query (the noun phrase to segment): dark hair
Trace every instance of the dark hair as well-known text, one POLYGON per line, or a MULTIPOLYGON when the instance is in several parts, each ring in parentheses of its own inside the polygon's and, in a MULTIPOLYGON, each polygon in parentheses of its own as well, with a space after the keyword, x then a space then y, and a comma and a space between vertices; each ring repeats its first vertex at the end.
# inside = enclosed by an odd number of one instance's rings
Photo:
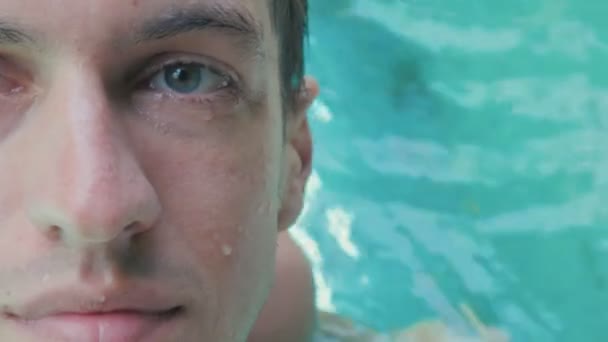
POLYGON ((271 0, 271 16, 274 29, 278 37, 279 61, 281 88, 281 94, 285 108, 289 108, 295 105, 296 98, 300 89, 301 89, 304 75, 304 44, 308 29, 308 0, 271 0))

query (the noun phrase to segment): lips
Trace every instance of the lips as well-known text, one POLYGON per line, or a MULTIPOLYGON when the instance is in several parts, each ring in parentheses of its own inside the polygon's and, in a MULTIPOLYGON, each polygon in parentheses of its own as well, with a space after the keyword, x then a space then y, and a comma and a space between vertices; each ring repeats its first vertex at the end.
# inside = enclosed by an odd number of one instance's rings
POLYGON ((154 335, 157 329, 168 324, 172 320, 174 315, 166 314, 161 315, 133 312, 114 312, 99 314, 94 313, 86 314, 63 314, 50 316, 34 321, 16 321, 20 326, 31 333, 55 337, 59 340, 65 341, 100 342, 116 342, 141 341, 147 336, 154 335))
POLYGON ((79 290, 46 292, 20 307, 9 308, 3 312, 3 318, 9 321, 15 329, 26 335, 41 341, 116 342, 126 342, 154 340, 162 340, 159 336, 170 336, 175 330, 177 321, 184 315, 185 307, 178 301, 158 289, 146 288, 131 288, 127 291, 87 291, 79 290))

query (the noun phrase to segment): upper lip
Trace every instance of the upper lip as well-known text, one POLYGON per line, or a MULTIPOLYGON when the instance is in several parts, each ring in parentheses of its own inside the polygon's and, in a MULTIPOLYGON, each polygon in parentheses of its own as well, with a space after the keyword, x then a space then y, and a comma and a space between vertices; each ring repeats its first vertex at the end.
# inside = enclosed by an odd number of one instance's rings
POLYGON ((74 314, 89 315, 96 314, 129 313, 145 315, 161 315, 174 313, 184 308, 178 299, 164 291, 150 287, 130 287, 122 290, 112 289, 95 289, 84 287, 74 287, 48 291, 31 297, 20 306, 4 308, 4 315, 16 320, 33 321, 59 315, 74 314))

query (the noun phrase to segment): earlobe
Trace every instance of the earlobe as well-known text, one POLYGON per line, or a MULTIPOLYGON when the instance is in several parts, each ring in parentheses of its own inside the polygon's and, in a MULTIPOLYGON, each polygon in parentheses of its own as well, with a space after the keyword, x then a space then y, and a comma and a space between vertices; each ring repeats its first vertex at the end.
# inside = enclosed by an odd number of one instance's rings
POLYGON ((295 221, 300 213, 303 206, 303 199, 306 184, 312 170, 312 139, 308 119, 306 113, 317 96, 319 92, 317 82, 310 78, 305 78, 303 88, 299 94, 295 108, 295 112, 290 114, 291 116, 287 122, 286 137, 287 141, 284 172, 285 180, 282 192, 282 202, 281 209, 279 213, 279 228, 282 230, 289 228, 295 221))

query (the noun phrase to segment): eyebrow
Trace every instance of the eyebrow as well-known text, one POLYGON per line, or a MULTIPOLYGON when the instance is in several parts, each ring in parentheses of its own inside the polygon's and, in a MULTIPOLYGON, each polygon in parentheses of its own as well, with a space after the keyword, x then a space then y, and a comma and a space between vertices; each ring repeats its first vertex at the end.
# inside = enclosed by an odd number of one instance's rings
POLYGON ((0 21, 0 45, 16 45, 29 44, 34 42, 34 39, 23 29, 17 26, 10 23, 4 21, 0 21))
POLYGON ((239 6, 235 6, 216 4, 211 5, 207 4, 198 4, 198 5, 182 8, 173 8, 159 17, 146 21, 140 28, 136 30, 133 36, 133 40, 138 44, 150 41, 166 39, 194 31, 203 31, 212 29, 223 31, 228 34, 233 34, 239 36, 249 49, 258 49, 262 42, 262 29, 249 11, 239 6))

